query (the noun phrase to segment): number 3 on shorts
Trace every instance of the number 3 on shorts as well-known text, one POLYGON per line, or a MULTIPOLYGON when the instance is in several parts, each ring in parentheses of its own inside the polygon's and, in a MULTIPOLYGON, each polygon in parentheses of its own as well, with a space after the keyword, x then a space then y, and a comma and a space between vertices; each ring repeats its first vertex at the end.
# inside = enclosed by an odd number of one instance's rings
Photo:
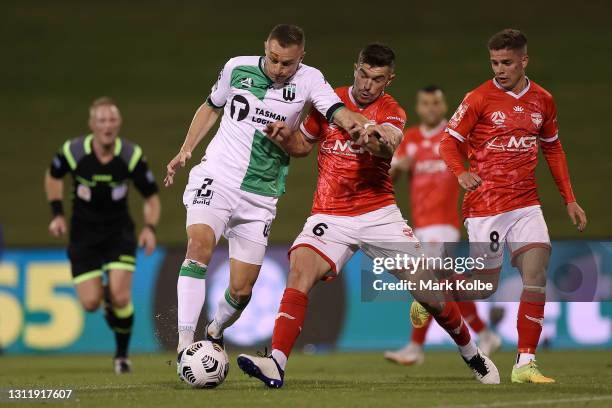
POLYGON ((200 189, 197 189, 196 193, 196 197, 201 198, 208 198, 213 195, 213 191, 207 188, 213 183, 213 178, 205 178, 202 185, 200 189))

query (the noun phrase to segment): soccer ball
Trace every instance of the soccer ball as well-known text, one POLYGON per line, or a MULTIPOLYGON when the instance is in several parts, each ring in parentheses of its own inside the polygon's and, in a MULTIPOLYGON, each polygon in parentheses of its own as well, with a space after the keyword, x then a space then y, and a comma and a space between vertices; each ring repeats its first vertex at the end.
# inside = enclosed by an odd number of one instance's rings
POLYGON ((186 348, 182 355, 179 367, 180 377, 194 388, 213 388, 221 384, 226 377, 229 369, 229 362, 227 354, 220 346, 209 341, 198 341, 186 348))

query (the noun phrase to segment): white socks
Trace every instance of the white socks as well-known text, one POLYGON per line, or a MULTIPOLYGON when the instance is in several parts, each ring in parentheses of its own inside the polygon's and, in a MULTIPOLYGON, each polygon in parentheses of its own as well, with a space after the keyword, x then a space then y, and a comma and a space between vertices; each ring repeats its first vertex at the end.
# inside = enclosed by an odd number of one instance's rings
POLYGON ((276 361, 280 367, 284 372, 286 365, 288 359, 286 355, 281 351, 277 349, 273 349, 271 353, 271 355, 276 361))
POLYGON ((250 296, 248 299, 241 301, 235 300, 231 295, 228 288, 226 289, 224 297, 219 301, 217 310, 214 319, 208 327, 208 333, 214 338, 219 338, 223 335, 223 331, 230 326, 239 318, 243 311, 250 301, 250 296))
POLYGON ((535 354, 525 353, 519 353, 517 360, 516 366, 519 367, 524 365, 535 359, 535 354))
POLYGON ((205 299, 205 279, 207 267, 205 264, 186 258, 181 267, 177 285, 178 311, 177 310, 178 320, 179 344, 179 351, 193 343, 194 333, 205 299))
POLYGON ((179 333, 179 342, 177 348, 177 353, 183 350, 189 346, 193 343, 194 343, 194 334, 195 334, 194 330, 184 329, 183 330, 179 330, 178 335, 179 333))
POLYGON ((465 359, 469 360, 475 356, 478 352, 477 346, 476 345, 473 339, 470 339, 470 340, 466 345, 462 346, 458 346, 459 350, 461 354, 465 359))

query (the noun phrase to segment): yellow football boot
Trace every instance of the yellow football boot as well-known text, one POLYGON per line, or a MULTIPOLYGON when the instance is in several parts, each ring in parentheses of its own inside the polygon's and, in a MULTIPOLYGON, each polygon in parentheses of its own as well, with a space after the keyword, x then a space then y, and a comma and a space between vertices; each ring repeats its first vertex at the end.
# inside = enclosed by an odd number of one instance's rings
POLYGON ((418 301, 414 300, 411 305, 410 310, 410 317, 412 324, 415 328, 420 328, 425 326, 429 320, 430 314, 418 301))
POLYGON ((526 364, 519 367, 514 366, 512 371, 511 378, 512 383, 536 383, 540 384, 555 383, 554 379, 544 376, 540 371, 537 366, 535 360, 531 360, 530 362, 526 364))

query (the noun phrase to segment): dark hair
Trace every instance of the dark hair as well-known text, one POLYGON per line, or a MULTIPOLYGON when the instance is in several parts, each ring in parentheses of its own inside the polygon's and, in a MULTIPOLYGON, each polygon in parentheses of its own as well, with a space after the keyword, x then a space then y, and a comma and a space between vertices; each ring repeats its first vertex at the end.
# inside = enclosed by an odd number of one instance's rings
POLYGON ((439 86, 431 84, 432 85, 423 86, 425 87, 420 88, 418 92, 427 93, 434 93, 439 91, 443 93, 443 90, 439 86))
POLYGON ((395 65, 395 53, 391 48, 383 44, 377 43, 370 43, 360 51, 357 63, 364 63, 374 67, 383 67, 387 66, 393 69, 395 65))
POLYGON ((303 29, 298 26, 289 24, 279 24, 274 27, 268 37, 268 41, 273 39, 277 41, 281 47, 286 48, 292 45, 297 45, 303 47, 305 44, 305 35, 303 29))
POLYGON ((527 39, 525 35, 520 31, 515 29, 505 29, 491 36, 488 42, 488 50, 500 50, 504 49, 527 51, 527 39))

